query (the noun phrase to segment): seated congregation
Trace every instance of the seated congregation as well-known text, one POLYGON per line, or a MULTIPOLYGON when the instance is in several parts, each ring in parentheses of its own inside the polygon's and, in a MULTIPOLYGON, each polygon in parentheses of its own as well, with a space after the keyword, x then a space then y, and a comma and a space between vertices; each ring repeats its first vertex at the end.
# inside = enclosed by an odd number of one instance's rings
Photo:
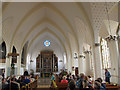
POLYGON ((26 72, 25 70, 24 75, 20 76, 14 76, 14 75, 10 77, 9 75, 7 78, 2 78, 2 90, 22 90, 30 88, 37 88, 37 80, 38 80, 37 76, 33 75, 35 74, 30 74, 30 76, 27 72, 26 74, 27 70, 26 72))
POLYGON ((95 89, 100 90, 104 90, 108 89, 106 90, 112 89, 116 89, 120 88, 120 87, 119 85, 107 82, 103 83, 103 82, 102 78, 97 78, 96 80, 92 80, 94 79, 89 75, 90 76, 85 76, 85 75, 84 73, 79 74, 81 75, 74 76, 76 75, 71 75, 71 73, 69 74, 67 73, 66 75, 62 73, 61 73, 58 75, 53 73, 51 77, 51 88, 58 88, 62 90, 67 90, 82 89, 91 89, 95 90, 93 89, 97 90, 95 89))

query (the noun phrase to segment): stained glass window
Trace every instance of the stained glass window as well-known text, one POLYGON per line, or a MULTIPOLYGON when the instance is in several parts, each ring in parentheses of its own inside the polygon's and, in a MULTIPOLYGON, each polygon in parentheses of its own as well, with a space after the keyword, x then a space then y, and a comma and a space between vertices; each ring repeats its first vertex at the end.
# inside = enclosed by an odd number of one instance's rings
POLYGON ((107 41, 102 38, 101 41, 101 47, 102 61, 103 66, 104 70, 106 68, 111 68, 111 64, 110 55, 109 48, 107 44, 107 41))
POLYGON ((49 47, 50 45, 50 41, 46 40, 45 39, 44 44, 45 47, 49 47))

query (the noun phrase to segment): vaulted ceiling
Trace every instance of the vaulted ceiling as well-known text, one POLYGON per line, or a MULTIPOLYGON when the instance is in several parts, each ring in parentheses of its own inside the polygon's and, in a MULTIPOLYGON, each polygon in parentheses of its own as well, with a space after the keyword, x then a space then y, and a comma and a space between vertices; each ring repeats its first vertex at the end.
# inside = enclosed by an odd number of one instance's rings
MULTIPOLYGON (((2 26, 3 24, 2 34, 3 40, 7 42, 8 47, 9 51, 11 50, 13 45, 16 46, 17 50, 22 53, 22 49, 24 45, 27 41, 29 42, 28 51, 33 52, 35 51, 38 52, 41 50, 41 43, 43 43, 43 40, 47 39, 54 43, 54 47, 59 48, 58 50, 61 50, 61 52, 70 53, 72 57, 72 51, 77 51, 79 52, 81 44, 82 43, 87 43, 91 45, 92 45, 97 34, 96 32, 102 31, 103 29, 101 31, 102 26, 107 26, 106 24, 102 25, 105 19, 106 20, 107 20, 106 3, 88 2, 89 3, 81 2, 53 2, 49 2, 44 3, 40 2, 41 3, 35 2, 9 2, 11 3, 6 2, 8 3, 3 3, 2 8, 2 26)), ((115 21, 116 23, 118 20, 118 15, 117 4, 119 3, 112 2, 108 2, 107 5, 111 21, 115 21)), ((54 49, 51 46, 50 49, 54 49)), ((109 31, 105 31, 106 33, 109 31)), ((113 27, 114 28, 118 26, 113 27)), ((105 33, 101 34, 104 35, 104 34, 105 33)))

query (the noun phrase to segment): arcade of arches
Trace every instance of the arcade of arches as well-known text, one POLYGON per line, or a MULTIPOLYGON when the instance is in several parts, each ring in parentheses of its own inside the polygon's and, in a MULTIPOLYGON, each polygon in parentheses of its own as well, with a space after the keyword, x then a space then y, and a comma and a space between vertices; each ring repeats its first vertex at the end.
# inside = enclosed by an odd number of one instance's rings
POLYGON ((111 75, 111 82, 120 83, 120 43, 120 32, 118 18, 118 3, 116 2, 58 2, 44 2, 46 3, 38 2, 3 2, 2 5, 2 33, 0 42, 1 46, 0 57, 0 70, 5 69, 5 77, 10 76, 10 71, 11 63, 15 63, 15 69, 13 73, 16 75, 22 75, 26 68, 30 73, 31 69, 35 73, 45 73, 40 75, 42 76, 46 73, 53 72, 59 73, 63 69, 73 74, 80 73, 85 73, 86 75, 90 75, 95 79, 99 77, 105 78, 105 73, 104 69, 106 68, 110 71, 111 75), (11 53, 17 53, 19 56, 9 57, 7 56, 11 53), (114 39, 106 38, 110 35, 118 37, 114 39))

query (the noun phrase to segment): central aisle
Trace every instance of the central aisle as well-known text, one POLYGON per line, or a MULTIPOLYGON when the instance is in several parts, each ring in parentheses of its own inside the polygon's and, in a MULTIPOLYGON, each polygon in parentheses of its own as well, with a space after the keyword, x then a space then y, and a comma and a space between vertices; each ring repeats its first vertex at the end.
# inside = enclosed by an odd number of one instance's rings
POLYGON ((42 78, 38 79, 38 84, 37 88, 50 88, 50 78, 42 78))

